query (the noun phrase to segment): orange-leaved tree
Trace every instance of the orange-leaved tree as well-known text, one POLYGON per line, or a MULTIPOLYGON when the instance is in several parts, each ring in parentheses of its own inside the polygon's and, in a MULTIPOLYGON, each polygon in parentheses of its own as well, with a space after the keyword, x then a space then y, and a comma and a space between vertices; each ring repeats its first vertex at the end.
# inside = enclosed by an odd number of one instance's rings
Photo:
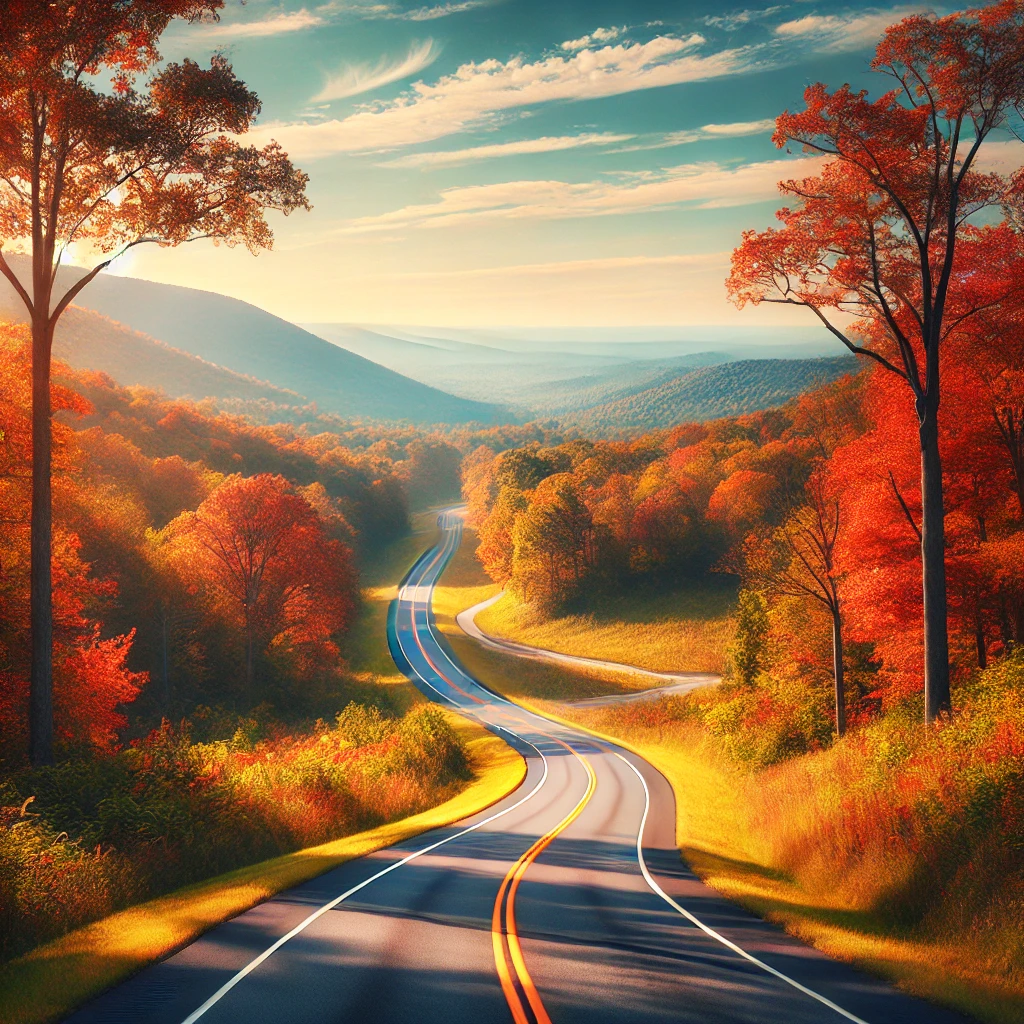
POLYGON ((968 222, 990 208, 1012 207, 1022 180, 980 170, 978 161, 983 145, 995 130, 1007 127, 1024 102, 1024 1, 1004 0, 986 8, 966 10, 946 17, 912 16, 887 29, 871 67, 893 79, 895 88, 874 99, 845 85, 832 93, 820 83, 805 90, 806 110, 779 116, 774 140, 780 148, 794 142, 824 158, 819 175, 780 185, 794 205, 779 211, 780 228, 746 234, 734 255, 729 290, 737 305, 767 301, 806 307, 851 351, 872 360, 904 381, 915 410, 921 464, 925 719, 929 722, 950 709, 943 482, 939 444, 940 352, 950 331, 967 328, 983 311, 997 307, 1006 296, 994 289, 965 301, 963 285, 985 271, 960 244, 973 231, 968 222))
POLYGON ((50 362, 55 325, 75 296, 117 255, 145 241, 170 246, 203 237, 244 244, 254 252, 272 243, 264 211, 308 208, 304 192, 307 179, 274 142, 261 149, 243 145, 234 137, 247 131, 261 108, 257 96, 236 78, 228 62, 218 54, 207 69, 190 60, 159 66, 158 40, 173 19, 215 18, 222 0, 7 0, 0 7, 0 268, 26 306, 32 333, 33 411, 32 475, 30 755, 37 765, 52 759, 51 434, 50 362), (94 265, 66 289, 57 287, 57 269, 72 245, 77 254, 95 253, 94 265), (2 251, 27 251, 31 275, 23 282, 2 251))

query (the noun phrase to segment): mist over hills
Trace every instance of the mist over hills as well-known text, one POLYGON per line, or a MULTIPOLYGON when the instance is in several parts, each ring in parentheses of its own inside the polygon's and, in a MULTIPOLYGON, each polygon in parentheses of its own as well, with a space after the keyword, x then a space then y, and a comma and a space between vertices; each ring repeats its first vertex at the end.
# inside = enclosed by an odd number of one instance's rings
MULTIPOLYGON (((803 390, 857 368, 852 357, 815 358, 835 351, 835 343, 816 329, 632 328, 478 330, 356 324, 309 324, 309 331, 241 301, 211 292, 110 275, 98 275, 62 318, 55 341, 55 355, 78 368, 103 371, 122 384, 156 388, 173 397, 222 400, 245 410, 245 403, 257 403, 260 416, 288 420, 312 418, 308 405, 347 418, 422 424, 498 423, 543 419, 604 435, 752 411, 782 404, 803 390)), ((0 315, 24 320, 24 312, 11 287, 0 278, 0 315)), ((83 272, 66 266, 58 283, 65 286, 83 272)))

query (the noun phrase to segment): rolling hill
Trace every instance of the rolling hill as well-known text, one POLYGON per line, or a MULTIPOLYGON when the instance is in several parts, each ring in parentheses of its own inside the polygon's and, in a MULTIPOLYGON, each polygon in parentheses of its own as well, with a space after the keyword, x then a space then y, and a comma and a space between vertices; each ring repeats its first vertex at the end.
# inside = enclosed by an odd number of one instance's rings
MULTIPOLYGON (((168 394, 237 398, 241 378, 252 378, 252 383, 271 382, 271 391, 262 396, 281 403, 284 393, 291 392, 290 404, 316 403, 320 410, 346 417, 427 424, 510 421, 510 412, 492 403, 458 397, 405 376, 333 344, 245 302, 214 293, 110 275, 99 275, 79 297, 81 305, 164 344, 161 354, 147 348, 147 357, 154 364, 163 359, 168 381, 160 384, 168 394), (194 362, 173 361, 166 351, 175 349, 199 358, 194 362), (230 378, 211 373, 211 366, 232 372, 230 378), (221 394, 220 388, 230 388, 230 395, 221 394)), ((68 357, 73 364, 85 366, 85 352, 92 361, 87 368, 103 369, 120 382, 153 384, 153 378, 141 379, 123 345, 128 342, 116 328, 103 333, 93 321, 93 338, 74 355, 79 342, 69 343, 68 357)), ((12 288, 2 280, 0 307, 17 309, 12 288)), ((62 267, 60 284, 69 284, 81 271, 62 267)), ((23 260, 16 263, 18 274, 28 271, 23 260)))
POLYGON ((223 368, 151 338, 93 311, 71 306, 58 324, 54 342, 54 356, 76 368, 102 371, 125 386, 137 385, 162 391, 170 396, 198 400, 206 398, 269 401, 278 405, 293 406, 301 403, 302 398, 295 393, 223 368))
POLYGON ((588 431, 649 430, 690 421, 696 421, 757 411, 781 405, 809 388, 854 372, 859 368, 858 360, 851 355, 824 359, 784 359, 743 360, 702 367, 629 396, 565 416, 564 422, 588 431))

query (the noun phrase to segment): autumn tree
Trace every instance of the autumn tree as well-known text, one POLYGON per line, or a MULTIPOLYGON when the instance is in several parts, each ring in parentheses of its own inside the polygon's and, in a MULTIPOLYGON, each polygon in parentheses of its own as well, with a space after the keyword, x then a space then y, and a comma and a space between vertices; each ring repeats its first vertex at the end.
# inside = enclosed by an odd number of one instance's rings
POLYGON ((235 137, 249 129, 261 107, 255 94, 236 78, 224 56, 215 56, 207 69, 190 60, 159 67, 158 39, 173 19, 195 20, 216 15, 224 0, 7 0, 0 8, 0 268, 26 307, 32 331, 33 437, 30 750, 36 764, 52 759, 51 442, 50 368, 54 329, 63 312, 89 282, 118 255, 143 242, 171 246, 199 238, 212 238, 258 250, 273 242, 264 214, 268 208, 287 212, 307 206, 304 194, 306 176, 295 170, 279 146, 245 147, 235 137), (58 286, 57 268, 73 245, 77 254, 95 253, 94 265, 68 287, 58 286), (23 250, 30 255, 30 273, 24 282, 4 253, 23 250))
POLYGON ((780 148, 793 143, 824 157, 819 175, 780 185, 793 204, 779 211, 780 228, 748 232, 734 254, 729 289, 736 304, 771 302, 807 307, 843 345, 903 380, 915 411, 921 468, 925 718, 928 722, 950 709, 943 477, 939 445, 940 357, 951 329, 966 329, 977 316, 1001 302, 999 293, 964 302, 964 285, 979 268, 962 245, 972 218, 1009 204, 1022 187, 1020 179, 982 172, 978 165, 982 146, 995 130, 1007 126, 1024 101, 1024 2, 1008 0, 944 17, 912 16, 886 30, 871 67, 893 80, 894 88, 875 99, 846 85, 832 92, 819 82, 805 91, 806 110, 779 116, 774 141, 780 148))
POLYGON ((351 617, 355 582, 348 548, 338 541, 329 539, 315 509, 280 476, 262 474, 252 478, 228 477, 194 512, 181 515, 168 529, 178 545, 178 562, 195 588, 212 590, 222 597, 241 621, 244 635, 246 694, 252 697, 257 657, 273 642, 298 646, 329 643, 331 636, 346 626, 351 617))

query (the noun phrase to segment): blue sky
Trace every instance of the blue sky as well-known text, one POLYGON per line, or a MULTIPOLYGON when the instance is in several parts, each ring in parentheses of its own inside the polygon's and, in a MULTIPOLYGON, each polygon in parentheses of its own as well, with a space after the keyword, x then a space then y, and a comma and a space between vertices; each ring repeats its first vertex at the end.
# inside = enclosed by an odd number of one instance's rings
POLYGON ((778 204, 776 181, 812 170, 811 158, 778 152, 770 141, 772 119, 786 107, 799 107, 803 88, 813 81, 871 87, 868 60, 883 28, 915 8, 795 2, 756 6, 690 2, 586 0, 452 0, 438 4, 344 0, 316 3, 229 0, 220 24, 172 27, 165 38, 164 55, 171 59, 223 50, 264 102, 256 141, 277 138, 309 176, 313 213, 274 219, 276 250, 258 257, 201 243, 176 250, 135 251, 117 270, 138 276, 224 291, 292 320, 473 326, 805 323, 793 310, 733 311, 723 293, 728 256, 744 228, 766 226, 778 204))

